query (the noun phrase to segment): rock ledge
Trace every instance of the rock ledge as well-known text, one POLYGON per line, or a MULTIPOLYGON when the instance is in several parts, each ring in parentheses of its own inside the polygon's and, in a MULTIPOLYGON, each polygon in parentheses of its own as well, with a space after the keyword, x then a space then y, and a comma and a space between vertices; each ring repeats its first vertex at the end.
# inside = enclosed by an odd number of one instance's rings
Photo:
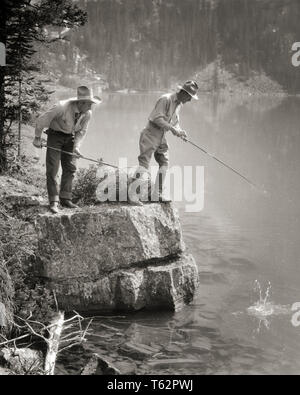
POLYGON ((198 275, 197 266, 192 256, 186 252, 178 216, 173 204, 155 204, 134 207, 123 204, 108 204, 71 210, 63 210, 58 216, 46 213, 38 215, 35 222, 38 239, 36 270, 39 276, 44 277, 55 292, 61 309, 68 311, 76 310, 82 312, 105 312, 117 310, 132 311, 143 309, 162 309, 177 310, 191 301, 198 284, 198 275))

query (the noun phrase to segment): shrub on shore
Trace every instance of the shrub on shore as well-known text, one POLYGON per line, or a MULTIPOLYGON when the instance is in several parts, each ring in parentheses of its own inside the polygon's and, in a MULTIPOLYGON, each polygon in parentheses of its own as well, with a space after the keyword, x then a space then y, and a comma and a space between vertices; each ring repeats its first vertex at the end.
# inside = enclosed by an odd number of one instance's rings
POLYGON ((44 285, 42 280, 34 276, 33 264, 35 259, 34 253, 37 241, 36 236, 33 230, 32 224, 19 218, 14 218, 11 210, 8 211, 2 202, 0 205, 0 300, 6 308, 7 317, 9 322, 6 329, 18 329, 13 324, 18 322, 18 317, 25 318, 32 316, 34 320, 47 323, 52 317, 55 306, 54 297, 44 285))

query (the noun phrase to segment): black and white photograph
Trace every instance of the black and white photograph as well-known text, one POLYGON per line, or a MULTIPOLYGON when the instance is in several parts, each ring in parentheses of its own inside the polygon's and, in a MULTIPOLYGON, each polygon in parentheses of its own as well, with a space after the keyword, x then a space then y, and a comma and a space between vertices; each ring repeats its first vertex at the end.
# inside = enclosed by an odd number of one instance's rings
POLYGON ((102 376, 98 390, 136 393, 163 391, 200 392, 200 376, 300 375, 300 0, 2 0, 0 8, 0 376, 102 376))

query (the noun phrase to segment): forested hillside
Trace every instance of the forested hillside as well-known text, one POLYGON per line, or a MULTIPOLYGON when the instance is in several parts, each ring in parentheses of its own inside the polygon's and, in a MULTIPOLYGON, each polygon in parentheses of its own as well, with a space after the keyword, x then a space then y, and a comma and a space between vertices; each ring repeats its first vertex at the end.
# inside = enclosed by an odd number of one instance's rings
POLYGON ((111 89, 129 88, 136 89, 158 89, 167 87, 178 81, 187 78, 218 59, 222 66, 242 78, 248 78, 251 72, 264 72, 290 92, 300 91, 300 71, 291 65, 291 48, 293 43, 300 40, 300 0, 84 0, 78 0, 79 5, 88 11, 88 23, 72 39, 72 44, 76 45, 86 54, 87 59, 100 74, 106 75, 111 89))

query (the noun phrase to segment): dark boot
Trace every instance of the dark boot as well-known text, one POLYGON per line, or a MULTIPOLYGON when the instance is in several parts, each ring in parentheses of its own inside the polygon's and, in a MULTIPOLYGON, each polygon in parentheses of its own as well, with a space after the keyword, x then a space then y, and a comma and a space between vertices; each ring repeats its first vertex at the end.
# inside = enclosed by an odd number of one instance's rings
POLYGON ((73 209, 78 208, 78 206, 76 204, 72 203, 73 202, 69 199, 60 199, 60 203, 62 207, 73 209))

